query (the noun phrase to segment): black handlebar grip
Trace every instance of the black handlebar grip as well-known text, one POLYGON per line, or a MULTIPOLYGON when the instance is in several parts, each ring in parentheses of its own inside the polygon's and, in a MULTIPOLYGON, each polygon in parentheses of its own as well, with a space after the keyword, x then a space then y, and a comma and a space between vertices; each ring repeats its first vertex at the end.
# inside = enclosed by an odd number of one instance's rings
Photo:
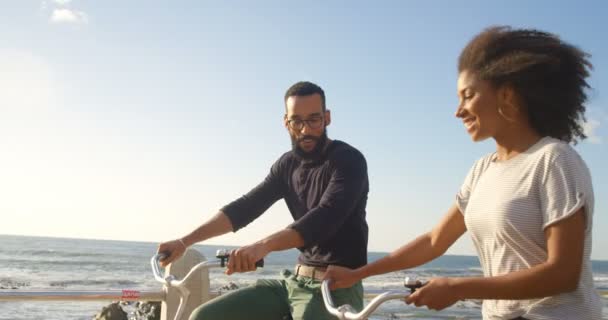
POLYGON ((262 267, 263 269, 264 265, 264 259, 261 259, 255 263, 256 268, 257 267, 262 267))
MULTIPOLYGON (((230 256, 230 252, 224 249, 220 249, 222 250, 217 250, 216 254, 216 258, 220 259, 221 263, 221 266, 224 267, 226 266, 226 262, 228 261, 230 256)), ((261 259, 255 263, 255 266, 258 267, 264 267, 264 259, 261 259)))
POLYGON ((411 279, 408 277, 407 276, 404 282, 404 286, 410 289, 411 293, 413 293, 418 289, 422 287, 426 284, 419 280, 411 279))

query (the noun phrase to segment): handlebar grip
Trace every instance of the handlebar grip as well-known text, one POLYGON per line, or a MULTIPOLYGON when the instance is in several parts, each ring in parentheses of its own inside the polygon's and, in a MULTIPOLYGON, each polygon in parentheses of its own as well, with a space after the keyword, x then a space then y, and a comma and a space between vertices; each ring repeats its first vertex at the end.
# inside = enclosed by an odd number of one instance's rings
POLYGON ((160 252, 156 255, 158 255, 158 259, 159 261, 163 261, 164 260, 170 256, 170 253, 165 251, 161 252, 160 252))
POLYGON ((426 283, 416 279, 411 279, 410 277, 406 277, 404 281, 404 286, 410 289, 411 293, 413 293, 418 289, 424 286, 426 283))
POLYGON ((256 268, 257 267, 262 267, 263 269, 264 265, 264 259, 261 259, 255 263, 256 268))
MULTIPOLYGON (((227 250, 223 249, 221 249, 216 251, 216 258, 220 259, 221 263, 221 266, 224 267, 226 266, 226 262, 229 260, 230 254, 227 250)), ((258 261, 255 264, 256 267, 264 267, 264 260, 263 258, 258 261)))

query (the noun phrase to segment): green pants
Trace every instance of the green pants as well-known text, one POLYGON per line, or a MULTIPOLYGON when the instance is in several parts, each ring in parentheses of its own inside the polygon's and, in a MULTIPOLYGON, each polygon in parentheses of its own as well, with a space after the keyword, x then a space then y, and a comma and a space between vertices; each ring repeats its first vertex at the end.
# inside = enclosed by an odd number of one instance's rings
MULTIPOLYGON (((197 308, 190 316, 190 320, 312 320, 337 319, 329 314, 325 308, 321 292, 321 281, 312 279, 308 277, 294 276, 289 270, 282 270, 283 279, 279 280, 262 279, 257 281, 255 285, 238 290, 211 300, 197 308)), ((360 281, 352 287, 332 291, 332 297, 336 306, 349 304, 359 311, 363 309, 363 288, 360 281)))

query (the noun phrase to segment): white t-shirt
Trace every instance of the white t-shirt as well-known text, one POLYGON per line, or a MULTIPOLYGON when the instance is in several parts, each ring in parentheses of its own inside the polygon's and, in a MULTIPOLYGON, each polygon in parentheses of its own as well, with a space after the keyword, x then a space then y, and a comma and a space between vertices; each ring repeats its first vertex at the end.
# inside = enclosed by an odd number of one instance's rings
POLYGON ((485 277, 497 276, 524 269, 543 263, 547 258, 547 245, 544 233, 545 228, 575 213, 581 208, 585 207, 586 219, 583 264, 578 286, 575 291, 538 299, 522 300, 484 300, 482 312, 484 319, 511 319, 521 316, 531 320, 576 319, 601 319, 602 301, 594 287, 590 261, 594 199, 590 173, 585 163, 578 154, 569 144, 554 138, 544 137, 526 151, 507 161, 496 161, 496 154, 487 155, 474 164, 457 196, 457 205, 464 216, 467 229, 470 233, 477 250, 485 277))

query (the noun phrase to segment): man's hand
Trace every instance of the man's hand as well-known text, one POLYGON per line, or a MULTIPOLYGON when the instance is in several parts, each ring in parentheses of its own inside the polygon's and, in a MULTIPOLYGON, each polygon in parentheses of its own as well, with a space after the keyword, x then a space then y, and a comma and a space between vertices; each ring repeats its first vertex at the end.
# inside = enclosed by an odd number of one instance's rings
POLYGON ((457 291, 453 289, 453 279, 447 278, 434 278, 406 298, 405 301, 408 305, 413 303, 416 307, 425 306, 432 310, 441 310, 450 306, 460 300, 457 295, 457 291))
POLYGON ((228 276, 229 275, 236 272, 245 272, 257 270, 256 269, 255 263, 263 258, 270 252, 263 243, 258 242, 251 245, 245 246, 238 249, 232 251, 230 255, 227 268, 225 272, 228 276))
POLYGON ((166 257, 160 261, 161 267, 165 267, 183 255, 187 247, 181 238, 167 242, 161 243, 158 247, 157 253, 161 253, 166 255, 166 257))
POLYGON ((333 290, 341 288, 347 288, 352 287, 355 283, 361 279, 358 275, 358 271, 344 267, 332 265, 328 267, 323 280, 330 280, 330 289, 333 290))

